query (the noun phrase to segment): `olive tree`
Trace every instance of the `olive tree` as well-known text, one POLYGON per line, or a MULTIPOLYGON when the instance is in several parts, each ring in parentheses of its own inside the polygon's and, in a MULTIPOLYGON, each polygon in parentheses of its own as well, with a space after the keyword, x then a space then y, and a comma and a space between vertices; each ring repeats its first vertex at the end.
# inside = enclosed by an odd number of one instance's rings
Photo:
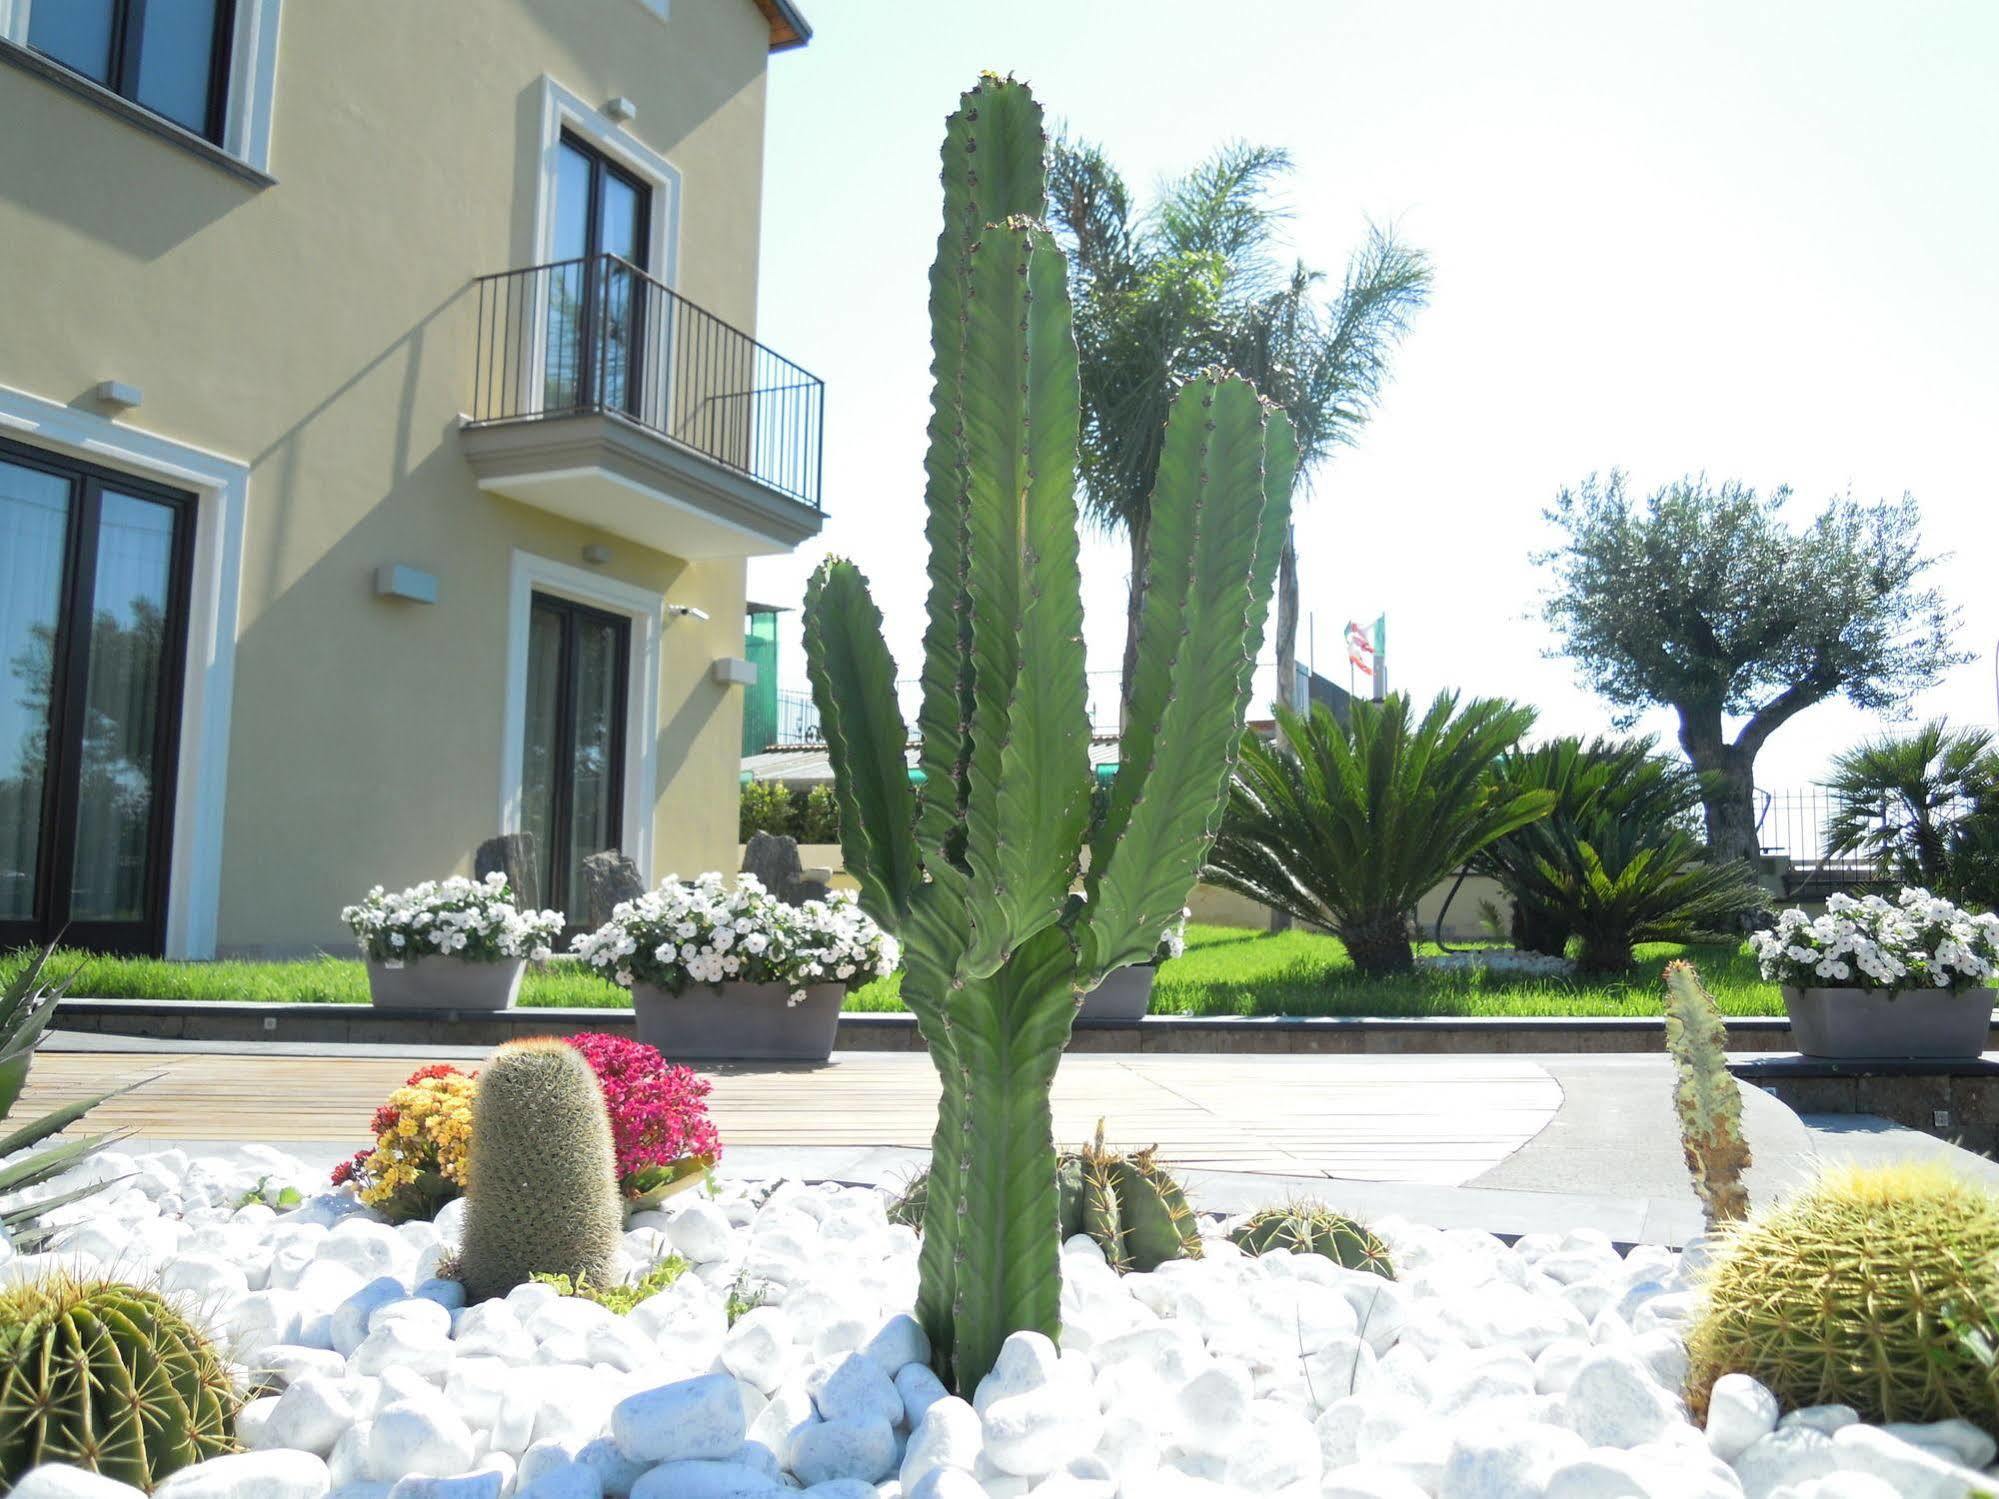
POLYGON ((1588 685, 1618 708, 1624 727, 1655 704, 1671 707, 1679 718, 1679 744, 1702 779, 1709 849, 1717 859, 1755 858, 1759 852, 1753 798, 1755 757, 1775 731, 1803 710, 1841 695, 1860 708, 1895 710, 1942 672, 1970 658, 1953 644, 1957 613, 1923 578, 1940 558, 1922 551, 1914 498, 1868 503, 1837 497, 1799 530, 1786 521, 1787 487, 1763 496, 1742 483, 1688 475, 1635 500, 1620 471, 1562 491, 1545 515, 1562 534, 1561 544, 1534 559, 1552 569, 1543 614, 1588 685))

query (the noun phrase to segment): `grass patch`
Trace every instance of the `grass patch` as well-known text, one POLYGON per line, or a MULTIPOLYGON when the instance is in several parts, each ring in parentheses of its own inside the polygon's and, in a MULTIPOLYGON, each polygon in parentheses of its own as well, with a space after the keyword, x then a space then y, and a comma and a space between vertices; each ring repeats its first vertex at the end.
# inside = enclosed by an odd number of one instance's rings
MULTIPOLYGON (((1187 953, 1160 968, 1151 1003, 1154 1015, 1498 1016, 1657 1016, 1660 969, 1675 956, 1694 960, 1727 1016, 1782 1015, 1779 987, 1762 981, 1746 945, 1640 945, 1633 970, 1610 980, 1488 979, 1476 974, 1418 975, 1389 979, 1363 979, 1335 937, 1296 930, 1280 933, 1197 925, 1190 927, 1187 953)), ((367 980, 361 961, 324 955, 307 960, 187 962, 59 953, 52 972, 82 969, 70 992, 89 997, 203 1001, 367 1003, 367 980)), ((528 1007, 613 1008, 629 1004, 626 992, 568 962, 528 970, 518 1003, 528 1007)), ((845 1001, 848 1012, 902 1012, 899 973, 853 990, 845 1001)), ((0 984, 19 970, 25 954, 0 956, 0 984)), ((1433 954, 1440 949, 1424 943, 1418 951, 1433 954)))

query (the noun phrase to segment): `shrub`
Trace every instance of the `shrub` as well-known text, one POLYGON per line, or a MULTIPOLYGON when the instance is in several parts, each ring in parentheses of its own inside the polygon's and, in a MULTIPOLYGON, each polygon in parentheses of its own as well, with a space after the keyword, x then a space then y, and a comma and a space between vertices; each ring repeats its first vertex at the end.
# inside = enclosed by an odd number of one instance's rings
POLYGON ((670 1253, 642 1277, 632 1282, 599 1286, 585 1278, 574 1279, 564 1274, 536 1273, 530 1276, 530 1281, 552 1285, 561 1295, 576 1297, 594 1302, 619 1315, 626 1315, 638 1304, 672 1285, 689 1267, 687 1261, 670 1253))
POLYGON ((331 1179, 334 1185, 351 1185, 362 1202, 381 1211, 393 1221, 434 1217, 440 1208, 463 1191, 473 1120, 474 1077, 445 1063, 418 1068, 375 1112, 370 1126, 377 1143, 334 1168, 331 1179))
POLYGON ((893 971, 901 958, 898 944, 860 910, 851 892, 835 892, 827 899, 793 907, 771 896, 754 876, 740 875, 729 889, 719 873, 707 873, 688 885, 671 876, 656 889, 619 905, 611 920, 573 944, 584 962, 621 985, 652 984, 678 995, 693 983, 720 984, 727 980, 788 985, 795 1003, 803 1001, 807 985, 826 983, 864 983, 893 971))
POLYGON ((746 843, 758 831, 778 835, 793 835, 795 817, 792 793, 782 782, 750 779, 741 784, 739 795, 739 842, 746 843))
POLYGON ((629 1038, 601 1033, 586 1033, 566 1038, 587 1059, 601 1086, 612 1131, 621 1191, 628 1199, 646 1200, 695 1172, 712 1168, 721 1159, 721 1142, 704 1103, 713 1085, 686 1066, 668 1064, 656 1048, 629 1038))
POLYGON ((1358 969, 1371 975, 1413 970, 1410 917, 1420 897, 1494 840, 1548 813, 1556 798, 1546 790, 1514 791, 1494 786, 1488 774, 1496 758, 1513 746, 1534 720, 1532 710, 1495 699, 1473 699, 1460 708, 1455 694, 1444 693, 1417 719, 1406 695, 1392 694, 1382 703, 1355 701, 1345 725, 1322 705, 1307 718, 1279 708, 1280 743, 1269 743, 1253 732, 1246 735, 1205 878, 1341 937, 1358 969))
POLYGON ((1828 897, 1825 914, 1815 919, 1796 907, 1783 913, 1773 931, 1752 934, 1750 940, 1764 980, 1801 988, 1831 985, 1883 990, 1980 988, 1989 986, 1999 965, 1999 914, 1973 915, 1919 888, 1908 888, 1893 902, 1875 894, 1857 899, 1839 891, 1828 897))
POLYGON ((566 1276, 574 1283, 612 1284, 624 1225, 611 1131, 602 1092, 583 1054, 557 1040, 543 1038, 503 1045, 480 1074, 473 1100, 473 1127, 467 1165, 468 1207, 460 1250, 452 1269, 472 1303, 503 1295, 537 1273, 566 1276))
POLYGON ((395 965, 436 953, 476 962, 496 962, 527 958, 538 962, 548 960, 566 922, 559 911, 518 911, 504 875, 495 871, 479 882, 460 877, 424 882, 393 894, 376 885, 363 902, 343 908, 341 918, 355 934, 366 958, 395 965))
POLYGON ((1363 1271, 1394 1280, 1393 1260, 1387 1245, 1364 1224, 1318 1203, 1305 1202, 1259 1211, 1230 1231, 1230 1240, 1251 1255, 1280 1251, 1319 1254, 1350 1270, 1363 1271))
POLYGON ((67 1463, 147 1491, 182 1467, 234 1450, 233 1430, 239 1402, 228 1368, 202 1334, 162 1296, 129 1285, 57 1276, 0 1290, 0 1490, 40 1463, 67 1463))
POLYGON ((1515 904, 1514 939, 1531 950, 1561 956, 1571 935, 1580 937, 1579 967, 1590 973, 1619 973, 1631 965, 1634 944, 1649 941, 1687 941, 1740 929, 1744 917, 1762 907, 1764 895, 1745 865, 1707 863, 1691 829, 1700 806, 1701 781, 1687 766, 1654 752, 1650 739, 1621 741, 1566 738, 1500 757, 1491 774, 1500 793, 1550 792, 1556 798, 1549 814, 1496 840, 1480 853, 1474 867, 1499 879, 1515 904))
POLYGON ((1827 856, 1862 855, 1892 879, 1938 892, 1956 903, 1986 907, 1999 905, 1999 755, 1991 732, 1977 729, 1951 730, 1944 720, 1932 720, 1907 737, 1885 736, 1838 755, 1826 786, 1833 800, 1833 815, 1825 833, 1827 856))
POLYGON ((794 807, 796 837, 801 843, 820 844, 836 844, 841 840, 837 800, 832 787, 824 785, 817 785, 808 789, 794 807))
POLYGON ((1995 1257, 1999 1257, 1999 1198, 1936 1164, 1831 1168, 1812 1186, 1728 1232, 1702 1280, 1703 1301, 1687 1333, 1690 1402, 1702 1414, 1715 1379, 1737 1371, 1759 1379, 1788 1408, 1827 1404, 1849 1404, 1868 1422, 1923 1422, 1961 1416, 1991 1430, 1996 1422, 1994 1387, 1954 1323, 1967 1309, 1994 1304, 1995 1257))

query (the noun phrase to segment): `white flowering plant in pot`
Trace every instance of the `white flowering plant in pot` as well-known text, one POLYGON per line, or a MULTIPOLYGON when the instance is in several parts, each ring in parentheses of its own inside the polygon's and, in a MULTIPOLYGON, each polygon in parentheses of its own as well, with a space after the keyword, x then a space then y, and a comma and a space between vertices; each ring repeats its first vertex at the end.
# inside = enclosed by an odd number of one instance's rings
POLYGON ((517 908, 506 876, 496 871, 479 880, 457 877, 423 882, 394 893, 376 885, 362 902, 344 907, 341 915, 369 961, 395 969, 429 956, 446 956, 473 963, 550 960, 565 924, 563 914, 554 910, 526 911, 517 908))
POLYGON ((793 1005, 802 1004, 813 986, 861 984, 893 972, 900 962, 899 944, 860 909, 852 892, 838 892, 794 907, 773 896, 754 875, 739 874, 731 886, 720 873, 709 872, 688 883, 671 875, 657 888, 616 906, 604 926, 573 939, 574 952, 587 965, 624 987, 650 986, 677 996, 696 985, 780 985, 793 1005))
POLYGON ((1764 979, 1798 990, 1832 987, 1895 992, 1914 990, 1976 991, 1988 988, 1999 965, 1999 914, 1972 914, 1920 888, 1908 887, 1893 902, 1878 894, 1857 898, 1839 892, 1828 897, 1825 914, 1815 918, 1796 908, 1783 912, 1774 930, 1752 934, 1750 941, 1764 979))

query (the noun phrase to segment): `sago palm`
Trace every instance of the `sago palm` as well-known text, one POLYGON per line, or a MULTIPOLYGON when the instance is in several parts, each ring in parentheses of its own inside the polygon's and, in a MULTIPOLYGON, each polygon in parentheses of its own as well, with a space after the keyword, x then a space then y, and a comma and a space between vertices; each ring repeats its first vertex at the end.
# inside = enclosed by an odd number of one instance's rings
POLYGON ((1490 768, 1532 726, 1533 710, 1498 699, 1476 698, 1459 707, 1457 694, 1446 692, 1418 719, 1406 695, 1390 694, 1382 703, 1354 702, 1346 725, 1321 705, 1309 717, 1279 709, 1280 744, 1246 734, 1205 878, 1341 937, 1358 969, 1371 975, 1412 969, 1411 914, 1422 896, 1492 841, 1547 814, 1556 798, 1546 790, 1511 792, 1493 785, 1490 768))
POLYGON ((1709 864, 1690 829, 1701 802, 1701 780, 1684 764, 1655 752, 1653 741, 1563 738, 1507 755, 1493 769, 1494 786, 1506 791, 1547 790, 1557 798, 1549 816, 1495 841, 1475 860, 1475 867, 1501 881, 1515 905, 1515 940, 1532 950, 1560 955, 1572 935, 1581 939, 1579 962, 1587 972, 1618 972, 1630 965, 1636 942, 1687 940, 1733 930, 1766 899, 1747 868, 1737 863, 1709 864))

